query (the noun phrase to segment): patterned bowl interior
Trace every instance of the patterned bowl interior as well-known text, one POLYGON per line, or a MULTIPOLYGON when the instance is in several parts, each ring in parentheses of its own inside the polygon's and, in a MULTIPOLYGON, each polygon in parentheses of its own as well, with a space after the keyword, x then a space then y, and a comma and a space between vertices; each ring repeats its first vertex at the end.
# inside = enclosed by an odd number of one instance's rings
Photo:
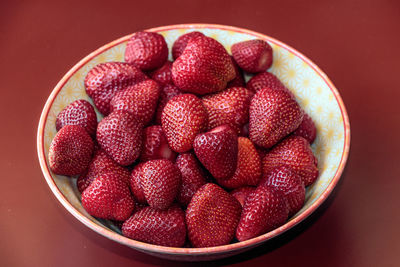
MULTIPOLYGON (((345 138, 344 119, 336 97, 323 77, 308 63, 301 57, 289 51, 286 46, 272 38, 268 40, 273 49, 274 62, 269 71, 276 75, 295 95, 299 103, 315 122, 317 129, 317 137, 312 148, 319 162, 318 166, 320 173, 318 180, 307 189, 305 205, 291 220, 295 218, 313 204, 325 191, 337 172, 344 152, 345 138)), ((45 122, 43 143, 47 165, 48 161, 47 156, 50 144, 56 133, 55 122, 57 114, 70 103, 77 99, 85 99, 92 102, 85 92, 84 79, 89 70, 97 64, 110 61, 123 61, 126 40, 111 47, 89 60, 66 80, 51 106, 45 122)), ((216 39, 222 43, 230 53, 231 45, 237 42, 251 39, 260 38, 247 32, 238 32, 234 30, 201 27, 194 29, 189 28, 181 29, 171 29, 159 31, 165 38, 170 49, 174 41, 182 34, 196 30, 216 39)), ((76 187, 76 179, 58 175, 51 174, 57 187, 68 201, 80 212, 98 225, 118 231, 110 222, 93 218, 84 210, 80 202, 80 194, 76 187)), ((98 121, 103 117, 98 113, 98 121)))

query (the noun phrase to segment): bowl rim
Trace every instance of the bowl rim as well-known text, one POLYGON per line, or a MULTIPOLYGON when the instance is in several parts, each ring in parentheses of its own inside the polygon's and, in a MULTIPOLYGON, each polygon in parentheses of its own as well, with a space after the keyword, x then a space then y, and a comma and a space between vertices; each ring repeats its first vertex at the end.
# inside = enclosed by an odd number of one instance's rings
POLYGON ((109 43, 97 49, 81 60, 71 68, 57 84, 48 98, 42 111, 38 127, 37 138, 37 149, 39 161, 42 171, 48 185, 53 193, 62 205, 76 218, 85 225, 94 231, 108 238, 117 242, 139 250, 155 253, 178 255, 189 255, 194 256, 218 254, 225 252, 233 252, 242 249, 254 247, 285 232, 301 222, 316 210, 328 197, 338 182, 343 172, 348 158, 350 146, 350 127, 349 118, 343 101, 339 93, 333 84, 327 76, 320 68, 304 55, 293 48, 267 35, 250 30, 237 27, 215 24, 209 24, 196 23, 192 24, 179 24, 157 27, 145 30, 156 32, 181 29, 212 29, 225 30, 248 34, 267 41, 276 45, 284 48, 303 60, 320 76, 329 87, 334 95, 340 109, 343 120, 344 130, 344 143, 342 156, 336 172, 333 178, 323 193, 309 207, 296 217, 286 222, 285 224, 274 230, 254 238, 244 241, 226 245, 202 248, 183 248, 169 247, 150 244, 130 239, 107 228, 97 224, 85 216, 72 205, 58 188, 52 177, 49 169, 46 163, 44 144, 44 131, 47 118, 51 107, 56 97, 70 77, 88 62, 96 56, 113 47, 126 41, 131 37, 133 33, 120 38, 109 43))

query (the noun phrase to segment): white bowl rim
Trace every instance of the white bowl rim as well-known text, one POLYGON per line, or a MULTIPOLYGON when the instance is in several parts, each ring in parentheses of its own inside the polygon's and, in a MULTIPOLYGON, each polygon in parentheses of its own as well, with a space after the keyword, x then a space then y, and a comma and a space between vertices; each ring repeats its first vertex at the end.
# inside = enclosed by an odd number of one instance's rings
POLYGON ((344 127, 344 143, 342 155, 338 168, 333 178, 323 193, 305 210, 295 218, 291 219, 283 225, 276 229, 260 236, 244 241, 221 246, 202 248, 179 248, 154 245, 130 239, 97 224, 92 221, 80 212, 69 202, 58 188, 52 177, 49 169, 46 163, 44 144, 44 130, 47 117, 50 109, 57 95, 71 76, 89 61, 106 50, 128 40, 132 34, 127 35, 111 42, 101 47, 88 55, 71 68, 58 83, 50 94, 42 111, 38 127, 37 138, 37 147, 39 162, 46 181, 55 196, 68 211, 76 218, 85 225, 94 231, 108 238, 117 242, 139 250, 155 253, 186 256, 195 256, 219 254, 239 250, 256 246, 285 232, 305 219, 319 207, 328 197, 338 182, 344 170, 348 157, 350 146, 350 127, 349 118, 344 104, 336 88, 323 71, 308 58, 293 48, 269 36, 249 30, 237 27, 215 24, 207 24, 196 23, 192 24, 180 24, 157 27, 145 30, 158 32, 162 31, 178 29, 200 29, 204 28, 213 29, 226 30, 248 34, 267 41, 284 48, 294 54, 308 64, 324 81, 328 85, 335 97, 341 111, 344 127))

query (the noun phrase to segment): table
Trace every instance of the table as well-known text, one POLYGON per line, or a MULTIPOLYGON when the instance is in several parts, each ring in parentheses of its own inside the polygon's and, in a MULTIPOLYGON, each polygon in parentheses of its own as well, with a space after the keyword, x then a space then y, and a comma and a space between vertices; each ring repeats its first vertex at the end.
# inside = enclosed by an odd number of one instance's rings
POLYGON ((306 55, 325 71, 341 93, 350 117, 352 136, 350 156, 341 181, 331 197, 313 216, 293 231, 258 248, 237 256, 208 264, 212 265, 231 264, 253 266, 260 264, 271 266, 400 266, 400 260, 400 196, 400 113, 399 109, 400 43, 400 3, 396 1, 250 1, 119 1, 19 1, 3 0, 0 4, 0 60, 1 94, 0 101, 1 117, 0 160, 2 183, 0 187, 0 266, 141 266, 164 265, 178 266, 188 264, 172 262, 145 255, 106 239, 87 228, 66 211, 55 199, 42 176, 36 154, 36 131, 41 110, 52 89, 69 68, 93 50, 114 39, 139 30, 164 25, 195 22, 214 23, 237 26, 265 33, 292 46, 306 55))

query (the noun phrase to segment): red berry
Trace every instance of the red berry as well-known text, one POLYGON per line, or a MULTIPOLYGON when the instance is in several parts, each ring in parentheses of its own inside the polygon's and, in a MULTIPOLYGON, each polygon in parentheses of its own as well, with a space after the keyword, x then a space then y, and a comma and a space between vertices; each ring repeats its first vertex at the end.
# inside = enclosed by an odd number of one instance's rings
POLYGON ((147 80, 129 87, 124 90, 117 93, 113 98, 110 103, 110 111, 112 112, 116 110, 125 110, 131 114, 139 121, 144 125, 147 125, 152 119, 156 110, 159 97, 160 93, 160 87, 154 80, 147 80))
POLYGON ((56 122, 56 130, 58 131, 66 125, 78 125, 83 127, 91 136, 95 136, 97 125, 97 119, 95 111, 92 105, 88 101, 80 99, 73 102, 66 107, 57 115, 56 122))
POLYGON ((161 118, 163 110, 168 101, 174 97, 178 95, 182 94, 182 93, 179 88, 174 85, 170 84, 168 84, 164 86, 161 91, 158 105, 156 113, 155 123, 160 124, 161 124, 161 118))
POLYGON ((189 240, 194 247, 208 247, 228 244, 233 239, 236 227, 240 218, 241 210, 240 203, 228 193, 215 184, 209 183, 201 187, 195 194, 190 202, 186 211, 186 218, 189 240))
POLYGON ((264 175, 283 165, 290 167, 294 172, 300 176, 305 186, 309 186, 317 179, 318 175, 317 160, 313 153, 309 144, 307 140, 302 137, 298 136, 290 136, 284 140, 267 153, 263 160, 263 171, 264 175))
POLYGON ((168 49, 167 45, 163 36, 157 33, 153 32, 135 32, 129 40, 126 47, 125 54, 125 61, 132 64, 145 71, 150 70, 156 69, 160 67, 164 64, 168 57, 168 49))
POLYGON ((147 202, 151 207, 164 210, 170 207, 176 196, 181 185, 181 174, 179 170, 170 160, 160 159, 156 160, 147 161, 143 166, 141 179, 140 179, 144 194, 147 202))
POLYGON ((184 206, 188 205, 191 199, 198 189, 206 183, 206 176, 200 164, 196 158, 192 153, 185 153, 181 154, 177 157, 176 164, 180 171, 182 176, 182 184, 178 194, 178 202, 184 206))
POLYGON ((229 193, 237 199, 240 203, 243 209, 244 205, 244 204, 247 198, 251 193, 255 191, 256 187, 246 186, 235 189, 229 193))
POLYGON ((236 87, 245 87, 245 80, 243 72, 239 67, 238 65, 232 56, 231 55, 231 59, 234 67, 235 73, 235 78, 229 82, 228 81, 227 88, 236 87))
POLYGON ((171 73, 172 66, 172 62, 170 61, 166 61, 164 65, 161 67, 149 73, 149 75, 150 77, 161 85, 173 84, 172 77, 172 71, 171 73))
POLYGON ((128 111, 118 110, 105 117, 98 125, 97 134, 97 140, 102 149, 104 149, 111 158, 119 164, 125 166, 132 164, 140 155, 142 147, 143 131, 142 126, 128 111))
POLYGON ((202 32, 195 31, 193 32, 187 33, 180 36, 174 43, 172 49, 172 54, 175 61, 181 54, 182 54, 186 47, 189 41, 197 37, 204 37, 204 34, 200 33, 202 32))
POLYGON ((246 86, 249 90, 255 93, 262 89, 266 88, 267 87, 272 89, 281 90, 288 90, 282 82, 273 74, 269 72, 262 72, 252 77, 248 82, 246 86))
POLYGON ((162 121, 162 127, 167 138, 169 146, 175 151, 179 153, 189 151, 192 147, 193 142, 197 134, 207 128, 207 114, 201 100, 194 95, 190 94, 183 94, 174 97, 167 103, 163 110, 161 119, 162 121))
POLYGON ((257 40, 250 40, 241 42, 234 44, 231 48, 232 54, 235 60, 240 67, 245 71, 251 73, 256 73, 260 72, 265 71, 272 65, 273 55, 271 46, 267 42, 263 40, 255 39, 257 40))
POLYGON ((277 190, 282 192, 287 200, 287 204, 289 209, 289 218, 295 214, 303 207, 305 199, 305 188, 300 176, 297 175, 293 170, 286 166, 282 166, 277 168, 265 175, 263 179, 260 183, 260 185, 272 186, 277 190))
POLYGON ((208 129, 212 129, 216 127, 221 125, 228 124, 233 129, 239 132, 242 127, 249 121, 249 109, 250 103, 253 93, 245 88, 241 87, 232 87, 224 91, 203 97, 203 104, 206 109, 208 116, 208 129))
POLYGON ((93 181, 97 177, 102 174, 109 172, 117 173, 121 178, 127 182, 129 181, 130 173, 127 169, 119 165, 109 157, 105 151, 101 149, 95 150, 94 156, 92 160, 89 165, 88 169, 77 179, 77 186, 78 190, 82 193, 93 181))
POLYGON ((94 145, 92 139, 85 129, 78 125, 66 125, 57 133, 51 143, 49 150, 49 156, 48 154, 50 168, 55 174, 71 176, 78 175, 85 171, 91 160, 94 148, 94 145))
POLYGON ((209 132, 198 134, 195 139, 193 145, 195 154, 199 160, 210 173, 217 179, 229 179, 234 173, 236 168, 238 156, 238 140, 237 135, 228 125, 224 125, 215 128, 209 132))
POLYGON ((166 210, 160 210, 150 207, 146 207, 135 213, 127 220, 124 223, 122 227, 122 232, 124 236, 136 240, 156 245, 174 247, 181 247, 185 244, 186 236, 185 213, 177 206, 175 205, 166 210))
POLYGON ((169 160, 174 161, 176 157, 176 152, 173 151, 168 145, 167 139, 163 131, 162 127, 158 125, 153 125, 155 126, 150 126, 144 129, 144 135, 143 148, 142 153, 140 159, 144 162, 149 160, 158 159, 162 159, 164 158, 169 160))
POLYGON ((135 202, 129 190, 128 184, 115 173, 106 173, 99 176, 86 188, 82 194, 82 205, 90 215, 99 218, 120 221, 124 221, 129 218, 133 211, 135 206, 135 202))
POLYGON ((311 117, 306 113, 305 113, 302 121, 300 125, 293 133, 294 135, 303 137, 304 138, 311 144, 313 143, 316 137, 316 127, 311 117))
POLYGON ((179 58, 177 58, 172 67, 172 73, 174 84, 179 87, 182 91, 189 92, 201 95, 207 94, 220 91, 226 88, 228 82, 235 78, 235 70, 231 59, 224 47, 217 41, 208 37, 197 37, 189 41, 185 49, 179 58))
POLYGON ((146 75, 133 65, 121 62, 108 62, 106 63, 102 63, 97 65, 89 71, 84 81, 87 94, 92 98, 95 105, 100 112, 104 115, 108 115, 110 112, 110 107, 109 105, 111 100, 117 92, 123 90, 128 87, 144 80, 147 79, 146 75))
POLYGON ((265 148, 270 148, 296 129, 300 124, 303 118, 303 111, 294 98, 287 92, 283 90, 277 90, 269 88, 264 88, 256 93, 251 101, 249 115, 249 127, 250 139, 256 144, 265 148))
POLYGON ((274 189, 275 188, 264 186, 258 186, 253 193, 248 196, 245 202, 239 223, 236 232, 236 238, 240 241, 244 241, 256 237, 274 229, 284 224, 288 216, 288 210, 285 198, 281 192, 274 189))
POLYGON ((238 137, 238 156, 236 170, 233 176, 225 180, 217 180, 220 185, 227 188, 238 188, 247 185, 251 185, 256 186, 259 182, 262 174, 262 170, 261 159, 254 146, 252 142, 248 138, 242 137, 238 137))
POLYGON ((142 204, 147 204, 147 203, 142 186, 141 181, 144 175, 144 163, 138 163, 140 164, 136 165, 132 171, 130 178, 130 183, 129 183, 131 191, 137 201, 142 204))

